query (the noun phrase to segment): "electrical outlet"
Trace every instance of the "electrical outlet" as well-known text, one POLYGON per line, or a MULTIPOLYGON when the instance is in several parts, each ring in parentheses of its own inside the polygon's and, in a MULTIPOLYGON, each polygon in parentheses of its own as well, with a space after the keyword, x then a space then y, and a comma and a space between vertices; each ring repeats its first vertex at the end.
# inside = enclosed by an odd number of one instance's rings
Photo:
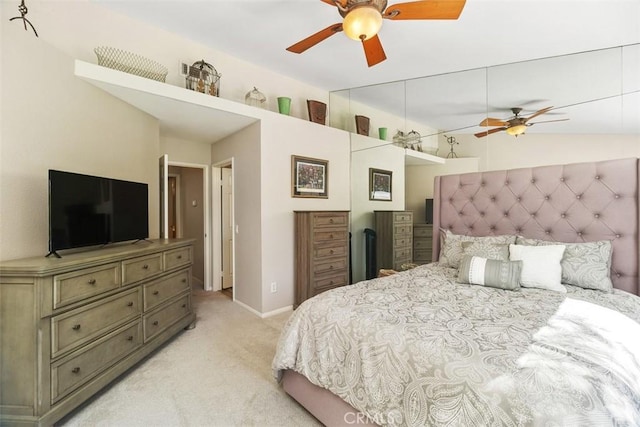
POLYGON ((277 284, 276 282, 272 282, 271 285, 270 289, 272 293, 278 292, 277 291, 277 284))

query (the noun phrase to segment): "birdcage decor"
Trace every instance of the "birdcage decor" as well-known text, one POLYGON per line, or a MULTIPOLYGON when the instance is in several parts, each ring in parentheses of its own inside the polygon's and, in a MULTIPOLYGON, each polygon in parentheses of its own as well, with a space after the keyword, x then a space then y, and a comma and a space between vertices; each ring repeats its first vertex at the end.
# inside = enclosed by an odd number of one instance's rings
POLYGON ((245 96, 245 103, 248 105, 257 107, 261 108, 265 108, 266 96, 255 87, 253 87, 253 90, 249 91, 245 96))
POLYGON ((398 130, 396 134, 393 137, 393 144, 402 148, 410 149, 422 152, 423 151, 422 147, 421 134, 414 130, 412 130, 408 133, 398 130))
POLYGON ((188 71, 186 74, 186 88, 195 91, 208 94, 214 96, 219 96, 219 89, 221 74, 210 64, 202 60, 201 60, 188 67, 188 71))

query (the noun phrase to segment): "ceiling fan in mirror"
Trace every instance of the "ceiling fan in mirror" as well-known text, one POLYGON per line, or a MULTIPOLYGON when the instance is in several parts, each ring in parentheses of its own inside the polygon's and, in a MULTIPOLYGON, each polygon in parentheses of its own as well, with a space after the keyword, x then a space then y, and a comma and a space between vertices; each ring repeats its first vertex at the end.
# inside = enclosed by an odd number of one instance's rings
POLYGON ((530 122, 530 120, 541 115, 549 112, 553 107, 549 106, 541 109, 535 112, 531 115, 527 117, 520 115, 522 108, 520 107, 515 107, 511 108, 514 117, 504 120, 503 119, 489 118, 484 119, 479 125, 485 127, 494 126, 498 126, 498 127, 474 134, 478 138, 484 137, 491 134, 504 131, 508 134, 516 137, 524 133, 527 128, 535 124, 570 120, 567 118, 534 122, 530 122))
POLYGON ((387 7, 387 0, 320 0, 336 7, 344 22, 334 24, 294 44, 286 49, 291 52, 300 54, 331 36, 342 31, 350 38, 362 42, 367 62, 369 67, 378 64, 386 59, 386 55, 377 34, 381 27, 383 19, 396 20, 455 20, 460 16, 466 0, 431 0, 400 3, 387 7))

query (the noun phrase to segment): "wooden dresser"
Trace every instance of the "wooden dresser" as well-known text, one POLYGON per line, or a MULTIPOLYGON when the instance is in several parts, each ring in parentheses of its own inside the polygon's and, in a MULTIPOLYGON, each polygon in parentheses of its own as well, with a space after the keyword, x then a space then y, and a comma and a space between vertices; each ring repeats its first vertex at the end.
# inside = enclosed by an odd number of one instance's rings
POLYGON ((426 264, 432 262, 432 254, 433 224, 413 224, 413 262, 417 264, 426 264))
POLYGON ((374 211, 375 220, 377 269, 391 269, 400 271, 402 264, 412 263, 413 259, 413 211, 374 211))
POLYGON ((0 262, 0 425, 51 425, 75 408, 181 330, 195 321, 191 300, 191 269, 193 257, 193 239, 178 239, 120 244, 107 248, 64 255, 61 259, 40 257, 0 262))
POLYGON ((349 211, 295 211, 295 287, 294 308, 307 299, 327 290, 349 284, 349 211))

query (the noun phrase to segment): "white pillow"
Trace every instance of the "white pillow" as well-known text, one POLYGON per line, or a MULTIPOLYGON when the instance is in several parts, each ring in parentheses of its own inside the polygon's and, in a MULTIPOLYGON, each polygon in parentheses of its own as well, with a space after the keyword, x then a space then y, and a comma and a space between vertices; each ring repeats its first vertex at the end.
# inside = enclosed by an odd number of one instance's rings
POLYGON ((529 246, 509 244, 510 260, 521 260, 523 263, 520 282, 521 287, 531 287, 545 289, 565 293, 567 292, 565 287, 561 283, 562 271, 561 262, 565 248, 563 245, 529 246))

